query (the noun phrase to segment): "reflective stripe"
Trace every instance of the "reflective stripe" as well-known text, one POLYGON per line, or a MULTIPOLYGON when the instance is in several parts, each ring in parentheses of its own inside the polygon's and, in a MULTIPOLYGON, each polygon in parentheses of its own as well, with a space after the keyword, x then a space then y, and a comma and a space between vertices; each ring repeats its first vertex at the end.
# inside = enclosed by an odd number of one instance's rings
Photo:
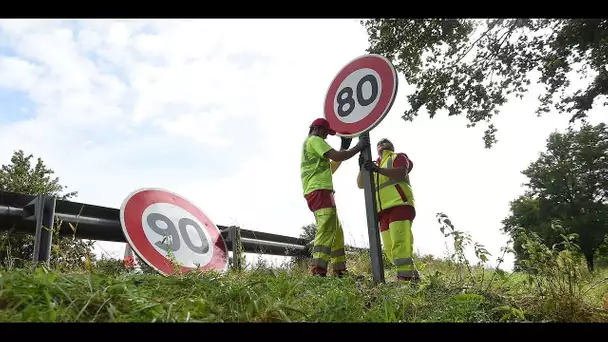
POLYGON ((312 158, 305 161, 301 162, 301 167, 308 166, 316 164, 319 160, 319 158, 315 158, 317 157, 313 158, 312 158))
POLYGON ((340 249, 338 250, 332 251, 330 255, 332 258, 337 257, 343 256, 345 255, 345 251, 344 249, 340 249))
POLYGON ((303 154, 303 158, 306 160, 310 160, 312 158, 309 158, 306 152, 306 147, 308 140, 309 139, 306 139, 303 144, 303 151, 302 149, 303 154))
POLYGON ((321 259, 312 259, 311 263, 312 263, 313 266, 316 266, 320 268, 326 269, 328 264, 329 263, 321 259))
POLYGON ((394 265, 396 266, 409 265, 413 265, 414 263, 413 259, 411 258, 401 258, 399 259, 394 259, 394 265))
MULTIPOLYGON (((389 178, 388 181, 378 185, 378 190, 382 189, 390 185, 398 183, 393 180, 389 178)), ((392 161, 392 155, 388 157, 388 160, 386 166, 387 169, 391 169, 393 168, 392 161)))
POLYGON ((320 245, 316 246, 314 246, 313 251, 313 253, 321 253, 328 254, 328 256, 331 252, 331 248, 326 246, 320 245))
POLYGON ((399 271, 397 272, 397 276, 402 277, 414 277, 414 273, 415 274, 413 270, 408 270, 406 271, 399 271))
POLYGON ((400 182, 392 179, 391 180, 382 184, 378 187, 378 190, 380 190, 389 186, 394 185, 399 183, 400 182))
POLYGON ((304 159, 301 163, 301 167, 308 166, 310 166, 318 163, 321 159, 317 157, 309 157, 307 152, 306 151, 306 142, 308 141, 305 141, 303 145, 303 159, 304 159))
MULTIPOLYGON (((396 180, 392 179, 389 178, 389 181, 383 183, 378 186, 378 190, 380 190, 389 186, 394 185, 395 185, 401 182, 401 181, 396 180)), ((393 163, 392 156, 389 156, 386 167, 388 169, 393 169, 393 163)))
MULTIPOLYGON (((315 157, 313 157, 309 158, 307 153, 306 150, 306 140, 303 145, 303 153, 302 153, 304 161, 301 162, 301 168, 304 168, 305 166, 309 166, 313 165, 317 163, 319 159, 315 157)), ((303 177, 308 174, 312 173, 312 171, 307 171, 302 173, 302 177, 303 177)))
POLYGON ((343 262, 332 263, 332 267, 335 271, 339 271, 347 269, 346 268, 346 264, 347 263, 343 262))

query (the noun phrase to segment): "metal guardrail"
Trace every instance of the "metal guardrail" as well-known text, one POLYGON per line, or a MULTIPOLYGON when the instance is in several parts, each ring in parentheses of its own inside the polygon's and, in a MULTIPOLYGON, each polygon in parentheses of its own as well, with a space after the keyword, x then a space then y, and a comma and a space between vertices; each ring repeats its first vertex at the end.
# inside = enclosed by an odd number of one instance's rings
MULTIPOLYGON (((120 210, 111 208, 57 199, 49 196, 42 195, 36 196, 0 191, 0 230, 10 230, 17 233, 31 234, 35 236, 33 261, 48 261, 50 256, 52 237, 52 232, 44 227, 51 227, 56 219, 60 221, 58 232, 59 236, 74 236, 80 239, 127 243, 121 227, 119 216, 120 210)), ((218 225, 228 249, 232 252, 233 266, 240 267, 237 249, 239 240, 245 253, 252 253, 282 256, 310 256, 310 246, 313 242, 305 239, 244 229, 234 226, 226 226, 218 225)), ((358 248, 349 247, 350 250, 366 250, 358 248)))

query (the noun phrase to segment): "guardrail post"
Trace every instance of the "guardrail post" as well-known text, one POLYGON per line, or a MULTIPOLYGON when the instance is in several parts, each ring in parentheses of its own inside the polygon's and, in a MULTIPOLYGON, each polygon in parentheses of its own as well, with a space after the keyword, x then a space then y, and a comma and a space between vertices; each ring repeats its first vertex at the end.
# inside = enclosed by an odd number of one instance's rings
POLYGON ((33 261, 38 262, 43 262, 47 263, 50 259, 54 221, 56 201, 54 197, 49 197, 44 195, 40 195, 27 205, 34 205, 34 213, 36 225, 34 249, 33 254, 33 261))
POLYGON ((239 227, 235 226, 231 226, 229 229, 229 238, 231 242, 232 250, 232 265, 233 269, 239 270, 241 269, 240 254, 239 248, 240 240, 239 227))

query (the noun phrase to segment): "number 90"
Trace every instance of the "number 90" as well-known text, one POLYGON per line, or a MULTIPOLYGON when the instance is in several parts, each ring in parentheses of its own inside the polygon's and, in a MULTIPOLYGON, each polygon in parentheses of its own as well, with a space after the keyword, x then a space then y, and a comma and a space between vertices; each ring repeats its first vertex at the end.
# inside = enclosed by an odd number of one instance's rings
POLYGON ((188 249, 198 254, 204 254, 208 252, 209 248, 209 243, 202 229, 198 223, 188 218, 181 218, 178 223, 179 232, 172 220, 160 213, 152 213, 147 216, 146 220, 150 228, 159 235, 166 236, 170 236, 170 245, 168 245, 162 241, 156 242, 155 245, 166 252, 169 248, 174 252, 180 249, 182 238, 188 249), (192 242, 187 232, 186 227, 191 226, 197 231, 199 238, 202 242, 202 246, 195 246, 192 242), (165 228, 159 227, 158 222, 163 222, 168 226, 165 228))

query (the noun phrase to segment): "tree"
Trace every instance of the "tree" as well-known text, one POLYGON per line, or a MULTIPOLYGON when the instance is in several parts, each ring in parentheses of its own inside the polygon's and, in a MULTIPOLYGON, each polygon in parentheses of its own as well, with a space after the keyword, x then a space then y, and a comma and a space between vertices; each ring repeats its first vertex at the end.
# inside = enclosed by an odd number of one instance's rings
POLYGON ((596 252, 595 257, 595 261, 594 261, 596 266, 602 268, 608 268, 608 234, 607 234, 602 245, 600 246, 596 252))
MULTIPOLYGON (((299 236, 299 238, 304 239, 309 241, 313 241, 314 240, 317 229, 316 223, 312 223, 301 227, 301 232, 299 236)), ((297 264, 308 260, 308 258, 301 256, 297 256, 292 258, 292 262, 293 264, 297 264)), ((308 246, 311 253, 312 255, 312 248, 313 248, 312 244, 308 246)))
MULTIPOLYGON (((58 177, 53 177, 54 172, 45 165, 41 158, 37 159, 36 164, 32 166, 33 155, 26 156, 22 150, 14 151, 10 164, 1 166, 0 173, 0 190, 32 195, 44 194, 56 197, 63 200, 75 197, 77 192, 63 193, 67 187, 60 184, 58 177)), ((0 263, 6 264, 8 256, 17 268, 22 266, 25 261, 32 260, 33 254, 34 237, 32 235, 14 234, 10 231, 0 233, 0 263)), ((90 255, 92 248, 93 242, 75 239, 70 237, 64 237, 54 236, 51 248, 51 262, 55 263, 59 262, 63 265, 70 267, 77 264, 81 264, 81 257, 90 255)))
POLYGON ((559 220, 562 227, 569 232, 578 234, 578 243, 585 258, 589 269, 593 271, 596 254, 606 242, 608 231, 608 127, 602 123, 596 126, 585 124, 578 130, 570 128, 564 133, 552 133, 547 141, 547 150, 522 173, 529 178, 526 193, 510 204, 511 215, 503 221, 503 230, 515 238, 514 248, 520 261, 525 258, 525 254, 516 238, 520 230, 536 232, 550 247, 562 240, 552 228, 554 220, 559 220))
MULTIPOLYGON (((412 121, 424 105, 432 119, 439 110, 447 110, 449 116, 465 114, 471 127, 482 121, 490 122, 511 95, 522 98, 532 83, 544 84, 546 88, 544 94, 539 97, 540 103, 536 114, 547 113, 552 106, 560 113, 571 113, 571 122, 584 118, 597 99, 608 95, 608 19, 543 19, 537 20, 521 19, 493 19, 483 20, 461 19, 376 19, 361 21, 367 30, 370 45, 368 52, 383 55, 392 61, 399 72, 403 73, 407 82, 417 87, 415 92, 407 97, 410 107, 403 115, 404 120, 412 121), (590 75, 591 79, 587 81, 586 88, 567 95, 571 77, 578 79, 590 75), (540 75, 537 81, 531 80, 535 73, 540 75)), ((494 125, 490 123, 484 137, 486 148, 490 148, 496 142, 494 125)))
POLYGON ((302 230, 299 236, 299 238, 304 239, 311 241, 315 239, 315 236, 317 231, 317 227, 315 223, 314 223, 303 226, 302 225, 301 230, 302 230))

